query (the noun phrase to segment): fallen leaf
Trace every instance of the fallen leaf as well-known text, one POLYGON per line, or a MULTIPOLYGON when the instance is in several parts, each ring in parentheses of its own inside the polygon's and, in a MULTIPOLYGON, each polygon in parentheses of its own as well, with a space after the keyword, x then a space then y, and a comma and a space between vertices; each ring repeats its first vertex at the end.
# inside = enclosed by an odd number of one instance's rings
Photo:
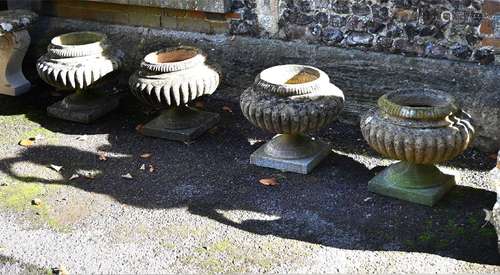
POLYGON ((151 153, 144 153, 140 155, 141 158, 146 159, 150 158, 152 155, 151 153))
POLYGON ((42 202, 41 199, 37 198, 33 198, 35 199, 32 199, 31 204, 33 205, 37 205, 35 206, 41 205, 42 202))
POLYGON ((60 166, 52 164, 51 163, 50 168, 58 172, 60 172, 62 170, 63 166, 60 166))
POLYGON ((99 152, 99 160, 102 161, 106 161, 107 159, 107 153, 105 152, 99 152))
POLYGON ((372 198, 373 197, 368 197, 364 199, 364 202, 367 202, 371 200, 372 198))
POLYGON ((34 138, 30 138, 28 139, 24 139, 19 142, 19 145, 25 147, 30 147, 34 145, 35 140, 34 138))
POLYGON ((153 173, 155 170, 154 166, 151 164, 150 163, 148 167, 150 168, 148 169, 150 173, 153 173))
POLYGON ((263 140, 251 138, 248 138, 247 140, 251 146, 255 145, 255 144, 263 142, 263 140))
POLYGON ((140 170, 145 170, 146 169, 146 165, 144 164, 143 163, 140 167, 140 170))
POLYGON ((84 173, 83 177, 90 180, 94 180, 95 178, 95 174, 88 172, 89 173, 84 173))
POLYGON ((202 101, 196 101, 194 105, 196 108, 203 109, 205 107, 205 103, 202 101))
POLYGON ((211 128, 207 131, 211 134, 213 134, 217 133, 217 132, 219 128, 216 126, 211 128))
POLYGON ((137 128, 135 128, 138 133, 143 134, 143 130, 144 126, 143 124, 140 124, 135 127, 137 128))
POLYGON ((184 141, 183 143, 186 145, 190 145, 196 142, 193 140, 189 140, 191 141, 184 141))
POLYGON ((85 141, 89 138, 88 137, 87 135, 84 135, 76 137, 76 140, 81 141, 85 141))
POLYGON ((68 275, 69 273, 65 267, 61 266, 54 268, 52 268, 52 274, 57 275, 68 275))
POLYGON ((483 209, 485 217, 484 218, 485 223, 480 227, 485 227, 488 223, 492 223, 490 224, 495 225, 495 220, 493 218, 493 212, 487 209, 483 209))
POLYGON ((263 178, 265 179, 260 179, 259 182, 260 183, 263 185, 268 186, 277 186, 278 184, 278 183, 275 178, 263 178))
POLYGON ((127 179, 133 179, 133 176, 129 173, 128 173, 124 175, 121 175, 122 178, 127 179))
POLYGON ((236 37, 234 34, 230 39, 230 41, 233 41, 236 37))
POLYGON ((226 106, 224 106, 223 105, 222 110, 230 113, 233 113, 233 111, 230 107, 226 106))
POLYGON ((70 181, 76 179, 80 177, 80 175, 78 174, 73 174, 69 179, 70 181))

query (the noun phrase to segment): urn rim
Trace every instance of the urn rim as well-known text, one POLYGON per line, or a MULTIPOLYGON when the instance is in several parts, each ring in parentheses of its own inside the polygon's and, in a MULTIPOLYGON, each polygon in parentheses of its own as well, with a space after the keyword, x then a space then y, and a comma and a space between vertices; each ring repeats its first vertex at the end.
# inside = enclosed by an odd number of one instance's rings
POLYGON ((206 58, 202 50, 198 48, 189 46, 179 46, 177 47, 164 48, 150 53, 146 55, 141 63, 141 68, 154 72, 166 73, 190 69, 206 62, 206 58))
POLYGON ((330 83, 328 75, 319 69, 311 66, 295 64, 288 64, 284 65, 279 65, 268 68, 258 74, 255 81, 256 85, 278 95, 285 96, 303 95, 320 91, 324 85, 330 83))
POLYGON ((101 43, 107 39, 107 36, 104 34, 99 32, 85 31, 80 32, 72 32, 60 35, 57 36, 51 39, 51 45, 61 48, 70 47, 79 47, 86 46, 97 45, 101 43))
POLYGON ((379 98, 378 103, 379 108, 384 112, 392 116, 405 119, 424 120, 441 120, 457 112, 459 109, 453 96, 443 91, 439 90, 424 88, 410 88, 408 89, 400 89, 386 94, 379 98))
POLYGON ((89 31, 84 31, 80 32, 72 32, 59 35, 51 39, 51 41, 48 47, 48 52, 53 56, 59 58, 64 58, 83 57, 102 54, 107 47, 107 37, 104 33, 89 31))

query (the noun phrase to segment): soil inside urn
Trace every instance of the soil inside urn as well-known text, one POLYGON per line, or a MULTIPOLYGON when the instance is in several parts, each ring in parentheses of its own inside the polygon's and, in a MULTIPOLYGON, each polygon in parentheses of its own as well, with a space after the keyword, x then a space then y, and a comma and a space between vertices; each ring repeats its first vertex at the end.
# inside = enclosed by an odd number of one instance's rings
POLYGON ((319 77, 309 72, 304 70, 295 75, 286 82, 285 84, 301 84, 313 81, 317 79, 319 77))
POLYGON ((445 97, 435 96, 431 96, 423 94, 413 93, 404 94, 400 93, 401 94, 394 94, 388 97, 389 100, 398 105, 403 106, 417 108, 425 108, 442 107, 446 106, 451 103, 445 97))
POLYGON ((74 33, 70 33, 66 34, 56 37, 52 40, 52 44, 62 46, 72 46, 85 45, 89 44, 96 43, 103 40, 104 38, 103 36, 97 33, 89 32, 76 32, 74 33))
POLYGON ((155 55, 154 60, 151 60, 155 63, 169 63, 183 61, 194 57, 198 54, 197 51, 193 50, 185 49, 177 49, 179 50, 175 50, 166 52, 162 52, 155 55))
POLYGON ((304 66, 298 65, 282 65, 269 68, 260 73, 260 78, 265 81, 277 85, 286 85, 284 84, 292 85, 303 84, 312 82, 320 78, 320 72, 312 68, 304 66))

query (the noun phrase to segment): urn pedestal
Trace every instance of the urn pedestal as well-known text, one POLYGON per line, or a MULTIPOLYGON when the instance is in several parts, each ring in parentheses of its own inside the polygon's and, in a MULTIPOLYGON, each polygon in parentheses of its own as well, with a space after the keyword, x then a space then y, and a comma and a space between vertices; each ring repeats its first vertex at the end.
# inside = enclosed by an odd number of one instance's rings
POLYGON ((454 176, 444 174, 434 165, 451 159, 461 154, 472 143, 475 132, 468 115, 460 110, 456 105, 454 98, 450 95, 441 91, 426 89, 406 89, 386 94, 379 99, 377 108, 371 110, 361 117, 361 128, 364 138, 374 150, 387 157, 402 161, 391 165, 374 177, 368 184, 368 188, 371 192, 412 202, 431 206, 435 204, 449 191, 456 185, 454 176))
POLYGON ((112 72, 118 69, 122 61, 123 52, 112 49, 105 34, 94 32, 75 32, 58 36, 52 39, 46 54, 39 58, 37 65, 37 70, 42 80, 62 91, 76 91, 72 94, 67 96, 62 100, 48 107, 47 111, 50 116, 75 122, 86 123, 92 122, 113 110, 119 105, 119 98, 108 91, 102 89, 103 82, 112 72))
POLYGON ((314 67, 299 65, 281 65, 264 70, 257 76, 254 84, 242 93, 240 103, 243 114, 252 124, 267 131, 278 134, 270 141, 262 146, 250 156, 250 163, 260 166, 286 171, 307 174, 313 170, 331 151, 329 145, 306 136, 305 133, 320 129, 335 119, 342 109, 344 104, 344 97, 343 92, 330 82, 329 77, 322 71, 314 67))
POLYGON ((26 79, 22 71, 22 63, 30 43, 30 35, 26 29, 38 16, 33 12, 25 10, 7 10, 5 11, 0 11, 0 94, 14 96, 18 96, 28 91, 31 86, 30 82, 26 79))
POLYGON ((214 67, 206 63, 206 57, 200 49, 186 46, 177 47, 164 49, 148 54, 141 63, 140 69, 131 76, 129 82, 132 93, 144 103, 156 109, 161 111, 161 115, 143 126, 142 132, 144 135, 178 141, 190 141, 195 139, 217 124, 220 118, 219 114, 202 111, 189 107, 188 103, 199 97, 212 94, 217 89, 220 79, 220 74, 214 67))

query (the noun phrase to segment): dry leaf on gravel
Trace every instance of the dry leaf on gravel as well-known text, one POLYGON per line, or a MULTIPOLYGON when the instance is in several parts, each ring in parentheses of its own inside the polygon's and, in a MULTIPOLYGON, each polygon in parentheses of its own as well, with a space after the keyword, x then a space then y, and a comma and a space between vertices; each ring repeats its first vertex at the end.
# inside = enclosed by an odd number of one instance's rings
POLYGON ((133 177, 130 173, 126 173, 128 174, 121 175, 122 178, 127 179, 133 179, 133 177))
POLYGON ((106 161, 107 159, 107 153, 105 152, 99 152, 99 160, 102 161, 106 161))
POLYGON ((60 172, 62 170, 63 166, 59 166, 57 165, 51 164, 49 167, 54 170, 58 172, 60 172))
POLYGON ((88 172, 89 173, 84 173, 83 177, 90 180, 94 180, 96 176, 94 173, 88 172))
POLYGON ((194 107, 201 109, 203 109, 205 107, 205 103, 202 101, 196 101, 194 105, 194 107))
POLYGON ((42 202, 41 199, 37 198, 33 198, 35 199, 32 199, 31 204, 33 205, 37 205, 35 206, 41 205, 42 202))
POLYGON ((87 135, 84 135, 76 137, 76 140, 81 141, 87 141, 88 140, 88 136, 87 135))
POLYGON ((150 168, 148 169, 150 173, 153 173, 155 170, 154 166, 151 164, 150 163, 148 167, 150 168))
POLYGON ((277 186, 279 184, 276 179, 277 178, 263 178, 265 179, 260 179, 259 182, 260 183, 263 185, 268 186, 277 186))
POLYGON ((143 134, 143 130, 144 126, 143 124, 140 124, 135 127, 137 128, 135 128, 138 133, 143 134))
POLYGON ((223 105, 222 110, 226 112, 233 113, 233 111, 230 107, 226 106, 224 106, 223 105))
POLYGON ((81 176, 77 174, 73 174, 69 179, 70 181, 76 179, 80 177, 81 176))
POLYGON ((150 158, 152 155, 151 153, 144 153, 140 155, 141 158, 146 159, 150 158))
POLYGON ((30 147, 34 145, 35 139, 33 138, 28 138, 30 139, 25 139, 21 140, 18 144, 21 146, 26 147, 30 147))
POLYGON ((140 170, 145 170, 146 169, 146 165, 144 164, 143 163, 140 167, 140 170))

